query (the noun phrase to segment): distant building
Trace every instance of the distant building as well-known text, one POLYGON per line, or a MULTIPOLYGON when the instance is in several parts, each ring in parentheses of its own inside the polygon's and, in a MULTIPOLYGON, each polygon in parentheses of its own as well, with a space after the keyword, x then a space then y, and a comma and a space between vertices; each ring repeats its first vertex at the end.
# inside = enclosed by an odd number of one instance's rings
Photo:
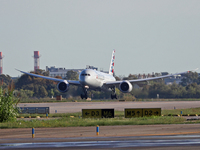
POLYGON ((134 75, 139 79, 143 79, 152 77, 152 75, 150 74, 137 74, 139 75, 134 75))
POLYGON ((170 74, 167 72, 161 72, 161 76, 168 75, 170 74))
POLYGON ((98 68, 93 66, 88 65, 87 64, 86 69, 89 69, 98 70, 98 68))
POLYGON ((51 66, 50 69, 47 65, 46 67, 46 71, 49 71, 49 76, 52 77, 61 76, 62 78, 66 78, 66 76, 67 72, 72 70, 78 73, 79 75, 80 73, 83 69, 72 69, 58 68, 54 67, 56 66, 51 66))
POLYGON ((173 84, 174 82, 178 84, 180 84, 183 77, 180 75, 175 75, 177 76, 168 77, 170 78, 165 78, 164 81, 166 85, 173 84))
MULTIPOLYGON (((178 84, 180 84, 183 77, 180 75, 175 75, 177 76, 172 76, 168 78, 165 78, 164 81, 166 85, 173 84, 174 82, 178 84)), ((170 74, 167 72, 161 72, 162 77, 163 76, 168 75, 170 74)))
MULTIPOLYGON (((86 69, 91 69, 99 71, 98 70, 98 68, 93 66, 88 65, 87 64, 86 69)), ((103 69, 101 69, 99 70, 100 72, 109 73, 108 71, 103 71, 103 69)))
MULTIPOLYGON (((82 71, 85 69, 73 69, 59 68, 54 67, 56 66, 52 66, 50 67, 46 66, 46 71, 49 71, 49 76, 52 77, 61 76, 62 78, 66 78, 66 76, 67 72, 72 70, 78 73, 79 75, 81 72, 82 71)), ((87 64, 86 69, 89 69, 98 70, 98 68, 93 66, 88 65, 87 64)))

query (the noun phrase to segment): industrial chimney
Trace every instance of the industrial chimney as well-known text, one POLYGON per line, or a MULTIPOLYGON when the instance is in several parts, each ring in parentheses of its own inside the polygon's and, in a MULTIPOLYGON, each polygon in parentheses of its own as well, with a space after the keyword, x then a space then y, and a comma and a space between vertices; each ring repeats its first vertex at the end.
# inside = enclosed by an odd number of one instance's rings
POLYGON ((34 71, 36 72, 37 69, 39 69, 39 60, 40 56, 39 55, 39 51, 34 51, 34 71))
POLYGON ((3 57, 2 52, 0 52, 0 76, 3 72, 3 59, 2 61, 3 57))

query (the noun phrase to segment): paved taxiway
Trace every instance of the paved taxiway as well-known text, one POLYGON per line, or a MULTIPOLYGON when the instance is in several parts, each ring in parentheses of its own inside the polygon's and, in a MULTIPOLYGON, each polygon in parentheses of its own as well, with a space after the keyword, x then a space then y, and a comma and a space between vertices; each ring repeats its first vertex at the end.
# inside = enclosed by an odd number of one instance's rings
MULTIPOLYGON (((91 127, 71 127, 49 128, 36 128, 35 131, 35 139, 40 138, 52 138, 61 138, 78 137, 101 137, 122 136, 149 136, 174 135, 195 134, 200 134, 200 124, 173 124, 171 125, 137 125, 115 126, 101 126, 99 127, 100 133, 98 136, 96 134, 96 128, 95 126, 91 127)), ((13 139, 17 138, 24 139, 25 142, 27 139, 32 137, 32 133, 31 135, 32 129, 30 128, 24 128, 20 129, 0 129, 0 143, 5 142, 10 142, 3 139, 13 139)), ((29 142, 31 141, 26 141, 29 142)))
POLYGON ((57 110, 57 113, 81 112, 83 108, 84 109, 100 109, 113 108, 116 110, 120 111, 124 111, 124 108, 161 108, 162 110, 167 109, 174 109, 175 106, 177 108, 175 109, 193 108, 200 107, 200 101, 165 101, 145 102, 105 102, 101 101, 103 102, 68 102, 48 103, 21 103, 20 102, 19 107, 50 107, 50 113, 55 113, 55 110, 57 110))
MULTIPOLYGON (((100 126, 99 131, 100 129, 100 133, 99 136, 96 136, 96 128, 95 126, 91 127, 71 127, 49 128, 36 128, 35 131, 35 139, 40 138, 52 138, 60 138, 81 137, 102 137, 123 136, 151 136, 155 135, 159 136, 164 135, 174 135, 195 134, 200 134, 200 124, 173 124, 171 125, 137 125, 115 126, 100 126)), ((0 129, 0 143, 5 142, 10 142, 3 139, 13 139, 18 138, 23 139, 24 143, 27 139, 32 137, 31 130, 33 129, 29 128, 24 128, 20 129, 0 129)), ((31 141, 26 141, 29 142, 31 141)))

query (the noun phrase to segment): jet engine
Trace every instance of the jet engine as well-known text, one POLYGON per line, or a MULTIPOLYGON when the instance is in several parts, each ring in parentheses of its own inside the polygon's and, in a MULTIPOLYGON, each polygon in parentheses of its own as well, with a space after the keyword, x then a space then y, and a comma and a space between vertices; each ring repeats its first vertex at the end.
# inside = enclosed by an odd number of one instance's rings
POLYGON ((57 86, 58 90, 63 93, 68 91, 69 89, 69 83, 66 81, 62 81, 64 82, 59 82, 57 86))
POLYGON ((132 85, 129 81, 125 80, 126 81, 121 82, 119 86, 120 91, 124 93, 127 93, 132 91, 132 85))

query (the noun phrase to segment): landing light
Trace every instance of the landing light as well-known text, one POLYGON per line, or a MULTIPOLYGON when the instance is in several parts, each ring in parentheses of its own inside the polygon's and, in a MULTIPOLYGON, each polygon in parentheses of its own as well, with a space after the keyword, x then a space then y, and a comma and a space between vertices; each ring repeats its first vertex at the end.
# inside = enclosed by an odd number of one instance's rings
POLYGON ((89 86, 85 86, 85 89, 89 89, 89 86))

